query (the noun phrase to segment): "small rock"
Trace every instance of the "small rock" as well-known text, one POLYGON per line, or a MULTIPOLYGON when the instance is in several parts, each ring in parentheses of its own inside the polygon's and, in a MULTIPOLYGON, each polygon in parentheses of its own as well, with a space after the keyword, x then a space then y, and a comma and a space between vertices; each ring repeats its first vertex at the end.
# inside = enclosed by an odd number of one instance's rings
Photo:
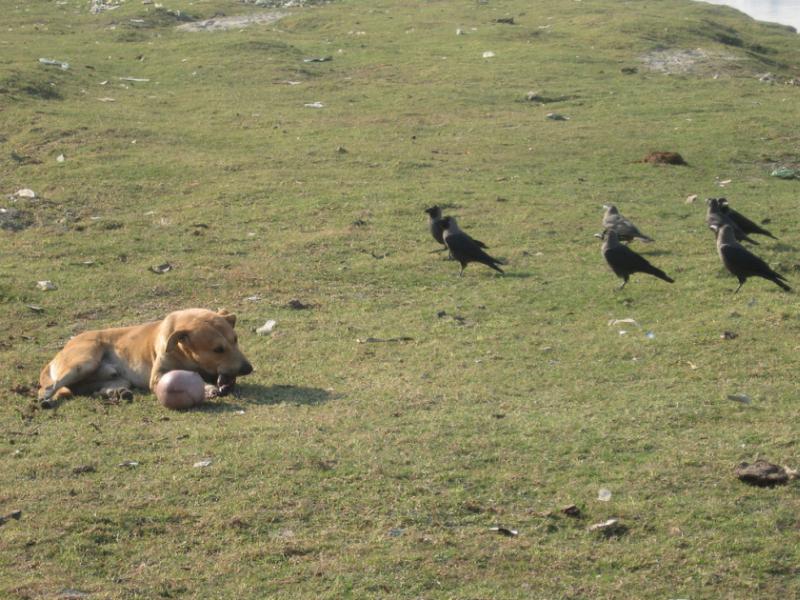
POLYGON ((264 325, 256 329, 255 332, 259 335, 267 335, 271 333, 274 329, 277 324, 277 321, 271 319, 266 321, 264 325))
POLYGON ((566 515, 572 517, 579 517, 581 514, 580 509, 576 505, 572 504, 561 509, 561 512, 566 515))
POLYGON ((498 533, 507 537, 514 537, 518 535, 518 530, 508 528, 500 526, 490 527, 490 531, 494 531, 498 533))
POLYGON ((653 164, 674 165, 686 166, 687 164, 681 155, 675 152, 662 152, 652 152, 645 157, 642 162, 653 164))
POLYGON ((57 286, 51 281, 47 280, 37 281, 37 288, 43 291, 53 291, 57 289, 57 286))
POLYGON ((174 267, 169 263, 167 262, 157 266, 153 266, 149 267, 150 271, 157 274, 163 274, 171 271, 174 267))
POLYGON ((736 401, 745 404, 752 404, 752 399, 749 395, 742 393, 736 393, 734 394, 730 394, 726 397, 730 400, 736 401))
POLYGON ((789 480, 797 477, 797 471, 773 464, 765 460, 760 459, 751 464, 743 462, 736 467, 734 471, 737 477, 742 481, 751 485, 762 487, 769 487, 786 484, 789 480))

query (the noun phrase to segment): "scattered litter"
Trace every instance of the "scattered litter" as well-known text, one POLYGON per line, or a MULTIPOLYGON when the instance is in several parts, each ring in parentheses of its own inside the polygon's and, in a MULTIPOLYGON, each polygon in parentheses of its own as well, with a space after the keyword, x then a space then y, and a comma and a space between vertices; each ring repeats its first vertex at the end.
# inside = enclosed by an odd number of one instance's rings
POLYGON ((622 532, 625 528, 620 524, 619 519, 611 518, 603 522, 594 524, 587 528, 588 532, 600 531, 607 534, 611 534, 615 532, 622 532))
POLYGON ((400 336, 402 337, 384 338, 380 338, 370 337, 363 339, 357 339, 356 342, 361 344, 366 343, 380 343, 397 342, 414 341, 414 338, 407 336, 400 336))
POLYGON ((28 304, 30 305, 26 305, 30 310, 36 313, 42 313, 44 312, 44 308, 40 306, 36 305, 28 304))
POLYGON ((580 509, 576 505, 572 504, 561 509, 561 513, 571 517, 580 517, 581 513, 580 509))
POLYGON ((727 179, 725 180, 719 180, 717 181, 717 185, 720 187, 725 187, 731 183, 732 183, 732 179, 727 179))
POLYGON ((104 80, 100 82, 97 84, 103 86, 108 84, 108 80, 104 80))
POLYGON ((90 9, 90 14, 98 14, 106 10, 114 10, 120 7, 119 0, 93 0, 90 9))
POLYGON ((791 479, 796 479, 798 475, 798 471, 774 464, 762 459, 758 459, 752 464, 745 462, 740 463, 734 470, 737 477, 745 483, 761 487, 769 487, 786 484, 791 479))
POLYGON ((77 475, 78 474, 91 473, 96 472, 96 467, 93 465, 81 465, 73 468, 72 473, 77 475))
POLYGON ((619 332, 618 332, 620 336, 626 335, 628 333, 627 330, 619 330, 619 332))
POLYGON ((757 77, 760 82, 771 83, 775 83, 777 80, 776 76, 770 72, 767 72, 762 74, 758 74, 757 77))
POLYGON ((621 324, 630 324, 635 326, 640 327, 639 323, 635 319, 631 318, 626 318, 622 319, 613 319, 608 322, 608 326, 613 326, 621 324))
POLYGON ((324 103, 317 101, 315 102, 310 103, 306 103, 305 102, 304 107, 319 109, 324 107, 324 103))
POLYGON ((598 490, 598 495, 597 499, 600 501, 607 502, 611 500, 612 496, 612 492, 606 488, 602 488, 598 490))
POLYGON ((341 146, 337 146, 336 151, 336 152, 340 154, 344 154, 348 153, 347 149, 340 145, 341 146))
POLYGON ((518 535, 518 530, 508 528, 500 526, 490 527, 490 531, 494 531, 502 535, 509 537, 514 537, 518 535))
POLYGON ((39 63, 46 65, 57 66, 63 70, 68 70, 70 66, 69 63, 47 58, 38 58, 39 63))
POLYGON ((124 77, 118 77, 118 79, 122 81, 135 82, 148 82, 151 80, 147 78, 124 77))
POLYGON ((550 112, 552 113, 547 113, 546 118, 550 120, 559 121, 566 121, 570 119, 570 117, 563 115, 559 113, 554 113, 550 112))
POLYGON ((692 362, 687 360, 686 363, 692 370, 697 370, 698 368, 698 366, 692 362))
POLYGON ((140 463, 136 461, 130 460, 129 460, 118 464, 118 467, 133 468, 138 467, 140 463))
POLYGON ((465 33, 462 28, 457 28, 456 31, 456 35, 459 36, 464 35, 465 33))
POLYGON ((752 404, 752 399, 749 395, 742 393, 736 393, 734 394, 730 394, 726 397, 730 400, 736 401, 745 404, 752 404))
POLYGON ((688 195, 685 201, 688 204, 692 204, 697 200, 698 196, 697 194, 688 195))
POLYGON ((237 410, 233 413, 236 415, 243 415, 245 414, 245 410, 237 410))
POLYGON ((252 302, 257 302, 262 300, 263 299, 261 295, 255 294, 257 295, 250 296, 245 298, 245 301, 252 302))
POLYGON ((686 166, 688 164, 680 154, 675 152, 670 152, 658 151, 656 152, 652 152, 645 157, 641 162, 653 164, 671 165, 686 166))
POLYGON ((172 270, 173 266, 168 262, 157 266, 153 266, 149 267, 150 271, 157 274, 163 274, 168 272, 172 270))
POLYGON ((193 467, 196 468, 204 468, 209 466, 213 463, 213 459, 205 459, 194 463, 193 467))
POLYGON ((103 98, 98 98, 96 99, 102 102, 113 102, 117 101, 113 98, 109 97, 101 97, 103 98))
POLYGON ((304 310, 313 308, 314 304, 307 304, 297 299, 291 299, 287 304, 288 307, 295 310, 304 310))
POLYGON ((656 336, 654 332, 652 331, 648 331, 645 333, 645 337, 648 339, 655 339, 656 336))
POLYGON ((800 169, 796 169, 787 167, 778 167, 773 170, 770 174, 771 176, 783 179, 800 179, 800 169))
POLYGON ((390 537, 399 537, 403 535, 405 531, 405 530, 401 528, 393 528, 388 531, 389 538, 390 537))
POLYGON ((736 339, 738 336, 738 334, 734 332, 730 331, 724 331, 720 336, 721 339, 730 340, 736 339))
POLYGON ((302 81, 298 81, 288 80, 283 82, 284 83, 291 86, 299 85, 303 83, 302 81))
POLYGON ((271 333, 274 329, 277 324, 277 321, 271 319, 266 321, 264 325, 256 329, 255 332, 259 335, 266 335, 271 333))
POLYGON ((496 54, 492 51, 484 51, 482 55, 483 58, 492 58, 496 56, 496 54))
POLYGON ((25 188, 18 190, 15 194, 17 197, 22 198, 34 199, 37 197, 35 192, 32 189, 25 188))
POLYGON ((0 515, 0 526, 11 520, 20 520, 22 512, 21 510, 15 510, 5 515, 0 515))
POLYGON ((312 57, 303 59, 303 63, 317 63, 328 62, 333 60, 333 56, 327 55, 329 56, 317 57, 312 57))
POLYGON ((57 286, 51 281, 47 280, 37 281, 37 288, 43 291, 52 291, 57 290, 57 286))
POLYGON ((56 160, 58 163, 62 163, 65 161, 65 157, 64 154, 60 154, 56 159, 56 160))

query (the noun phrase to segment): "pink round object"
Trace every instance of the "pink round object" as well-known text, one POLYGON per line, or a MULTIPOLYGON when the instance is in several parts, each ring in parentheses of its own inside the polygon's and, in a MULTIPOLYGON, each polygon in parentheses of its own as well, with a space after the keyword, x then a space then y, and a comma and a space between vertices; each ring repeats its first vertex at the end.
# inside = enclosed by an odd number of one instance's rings
POLYGON ((181 370, 173 370, 162 376, 156 387, 156 396, 162 405, 170 409, 177 410, 189 408, 202 403, 205 398, 205 385, 203 379, 196 372, 181 370))

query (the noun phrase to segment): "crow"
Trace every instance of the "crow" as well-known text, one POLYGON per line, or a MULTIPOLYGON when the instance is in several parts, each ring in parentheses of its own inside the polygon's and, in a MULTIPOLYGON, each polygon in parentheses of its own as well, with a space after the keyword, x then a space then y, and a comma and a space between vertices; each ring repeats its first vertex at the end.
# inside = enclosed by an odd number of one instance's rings
POLYGON ((727 199, 723 198, 718 199, 720 211, 742 231, 746 234, 757 234, 764 235, 777 240, 777 237, 767 230, 761 227, 740 213, 729 206, 727 199))
POLYGON ((501 273, 505 272, 496 265, 504 263, 492 257, 482 250, 480 243, 472 238, 460 229, 456 221, 455 217, 447 216, 440 220, 443 230, 443 238, 453 258, 461 264, 461 270, 458 276, 463 276, 463 272, 467 264, 471 262, 479 262, 501 273))
POLYGON ((655 241, 648 236, 644 235, 631 221, 620 214, 615 205, 602 205, 605 210, 602 223, 604 230, 612 230, 616 233, 619 240, 629 242, 637 239, 647 243, 655 241))
MULTIPOLYGON (((443 237, 443 229, 441 225, 441 221, 443 217, 441 208, 437 204, 424 210, 429 216, 429 229, 431 234, 436 241, 446 247, 443 237)), ((473 240, 478 246, 484 249, 488 249, 488 246, 478 240, 473 240)))
POLYGON ((719 255, 724 265, 730 273, 737 277, 739 284, 734 293, 738 292, 749 277, 754 276, 761 277, 774 283, 786 291, 791 291, 791 287, 785 283, 786 278, 769 267, 766 262, 742 246, 737 240, 733 228, 727 224, 717 229, 717 235, 716 244, 719 255))
POLYGON ((618 235, 613 229, 605 229, 602 235, 595 234, 605 241, 602 246, 602 253, 608 264, 617 276, 624 280, 622 284, 618 289, 624 288, 633 273, 641 272, 655 276, 669 283, 674 283, 673 279, 668 276, 661 270, 652 265, 643 257, 619 242, 618 235))
POLYGON ((708 207, 707 209, 706 222, 709 228, 716 232, 724 225, 729 225, 734 233, 736 241, 746 241, 754 245, 760 245, 757 241, 753 240, 734 222, 730 216, 725 214, 721 207, 721 201, 725 199, 713 198, 708 198, 706 201, 708 207))

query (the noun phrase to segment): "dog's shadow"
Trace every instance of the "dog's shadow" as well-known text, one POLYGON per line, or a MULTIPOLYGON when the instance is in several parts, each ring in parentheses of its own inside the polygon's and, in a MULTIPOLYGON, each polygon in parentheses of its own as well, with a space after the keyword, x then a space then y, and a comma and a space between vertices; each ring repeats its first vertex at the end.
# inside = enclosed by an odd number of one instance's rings
POLYGON ((243 410, 249 405, 270 405, 289 404, 310 406, 321 404, 338 397, 336 393, 320 388, 280 384, 276 384, 268 386, 246 383, 237 385, 232 395, 212 400, 190 410, 195 410, 205 412, 233 412, 243 410))

